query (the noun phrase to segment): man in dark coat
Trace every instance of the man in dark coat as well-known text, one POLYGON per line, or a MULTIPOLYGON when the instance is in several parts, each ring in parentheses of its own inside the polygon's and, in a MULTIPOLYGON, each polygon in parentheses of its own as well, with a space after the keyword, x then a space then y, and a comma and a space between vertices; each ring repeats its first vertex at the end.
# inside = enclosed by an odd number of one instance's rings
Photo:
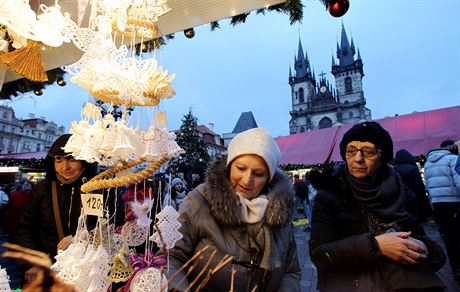
POLYGON ((402 150, 397 151, 395 157, 395 164, 394 168, 399 174, 404 184, 405 184, 415 197, 413 203, 408 207, 408 211, 415 215, 420 222, 424 222, 431 217, 432 213, 431 203, 430 205, 429 199, 425 191, 425 186, 422 179, 417 165, 413 156, 410 152, 405 149, 400 149, 402 150))

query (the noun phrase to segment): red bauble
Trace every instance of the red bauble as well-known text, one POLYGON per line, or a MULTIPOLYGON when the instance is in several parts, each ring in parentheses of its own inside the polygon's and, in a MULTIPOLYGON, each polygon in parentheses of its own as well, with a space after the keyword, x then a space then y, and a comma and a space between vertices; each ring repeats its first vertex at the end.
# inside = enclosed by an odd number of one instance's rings
POLYGON ((329 13, 334 17, 340 17, 342 16, 348 11, 349 7, 349 0, 333 0, 329 5, 329 13))

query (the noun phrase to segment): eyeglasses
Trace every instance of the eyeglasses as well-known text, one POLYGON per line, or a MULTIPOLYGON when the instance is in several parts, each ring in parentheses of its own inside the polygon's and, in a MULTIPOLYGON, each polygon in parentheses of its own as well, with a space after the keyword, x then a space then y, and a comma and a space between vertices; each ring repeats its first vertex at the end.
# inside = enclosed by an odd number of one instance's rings
POLYGON ((346 156, 349 157, 353 157, 358 153, 356 152, 360 152, 363 157, 366 158, 372 158, 376 156, 377 154, 381 152, 381 150, 371 147, 367 147, 357 148, 353 146, 347 146, 346 151, 346 156))

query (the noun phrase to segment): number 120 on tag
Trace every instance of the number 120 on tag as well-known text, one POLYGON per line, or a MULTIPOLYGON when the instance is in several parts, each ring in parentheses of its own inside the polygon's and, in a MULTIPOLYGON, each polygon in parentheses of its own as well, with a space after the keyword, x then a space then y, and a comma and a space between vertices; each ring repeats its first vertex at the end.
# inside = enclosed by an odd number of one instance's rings
POLYGON ((103 217, 103 196, 104 195, 100 194, 82 193, 81 196, 82 204, 85 216, 86 215, 91 215, 96 216, 103 217))

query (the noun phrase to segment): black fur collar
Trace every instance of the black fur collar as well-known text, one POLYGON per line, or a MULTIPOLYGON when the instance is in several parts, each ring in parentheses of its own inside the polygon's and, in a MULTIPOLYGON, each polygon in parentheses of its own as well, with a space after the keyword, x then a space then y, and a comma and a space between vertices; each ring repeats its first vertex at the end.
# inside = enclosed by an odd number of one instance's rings
MULTIPOLYGON (((241 225, 241 205, 238 197, 230 183, 228 176, 228 170, 226 166, 226 156, 216 160, 209 166, 205 183, 200 185, 197 189, 206 199, 209 203, 211 207, 211 213, 216 220, 224 225, 231 226, 236 226, 241 225)), ((292 212, 292 203, 294 192, 293 193, 292 183, 286 175, 279 170, 277 170, 269 186, 267 195, 269 202, 265 215, 265 223, 274 227, 282 227, 288 223, 292 212)))

